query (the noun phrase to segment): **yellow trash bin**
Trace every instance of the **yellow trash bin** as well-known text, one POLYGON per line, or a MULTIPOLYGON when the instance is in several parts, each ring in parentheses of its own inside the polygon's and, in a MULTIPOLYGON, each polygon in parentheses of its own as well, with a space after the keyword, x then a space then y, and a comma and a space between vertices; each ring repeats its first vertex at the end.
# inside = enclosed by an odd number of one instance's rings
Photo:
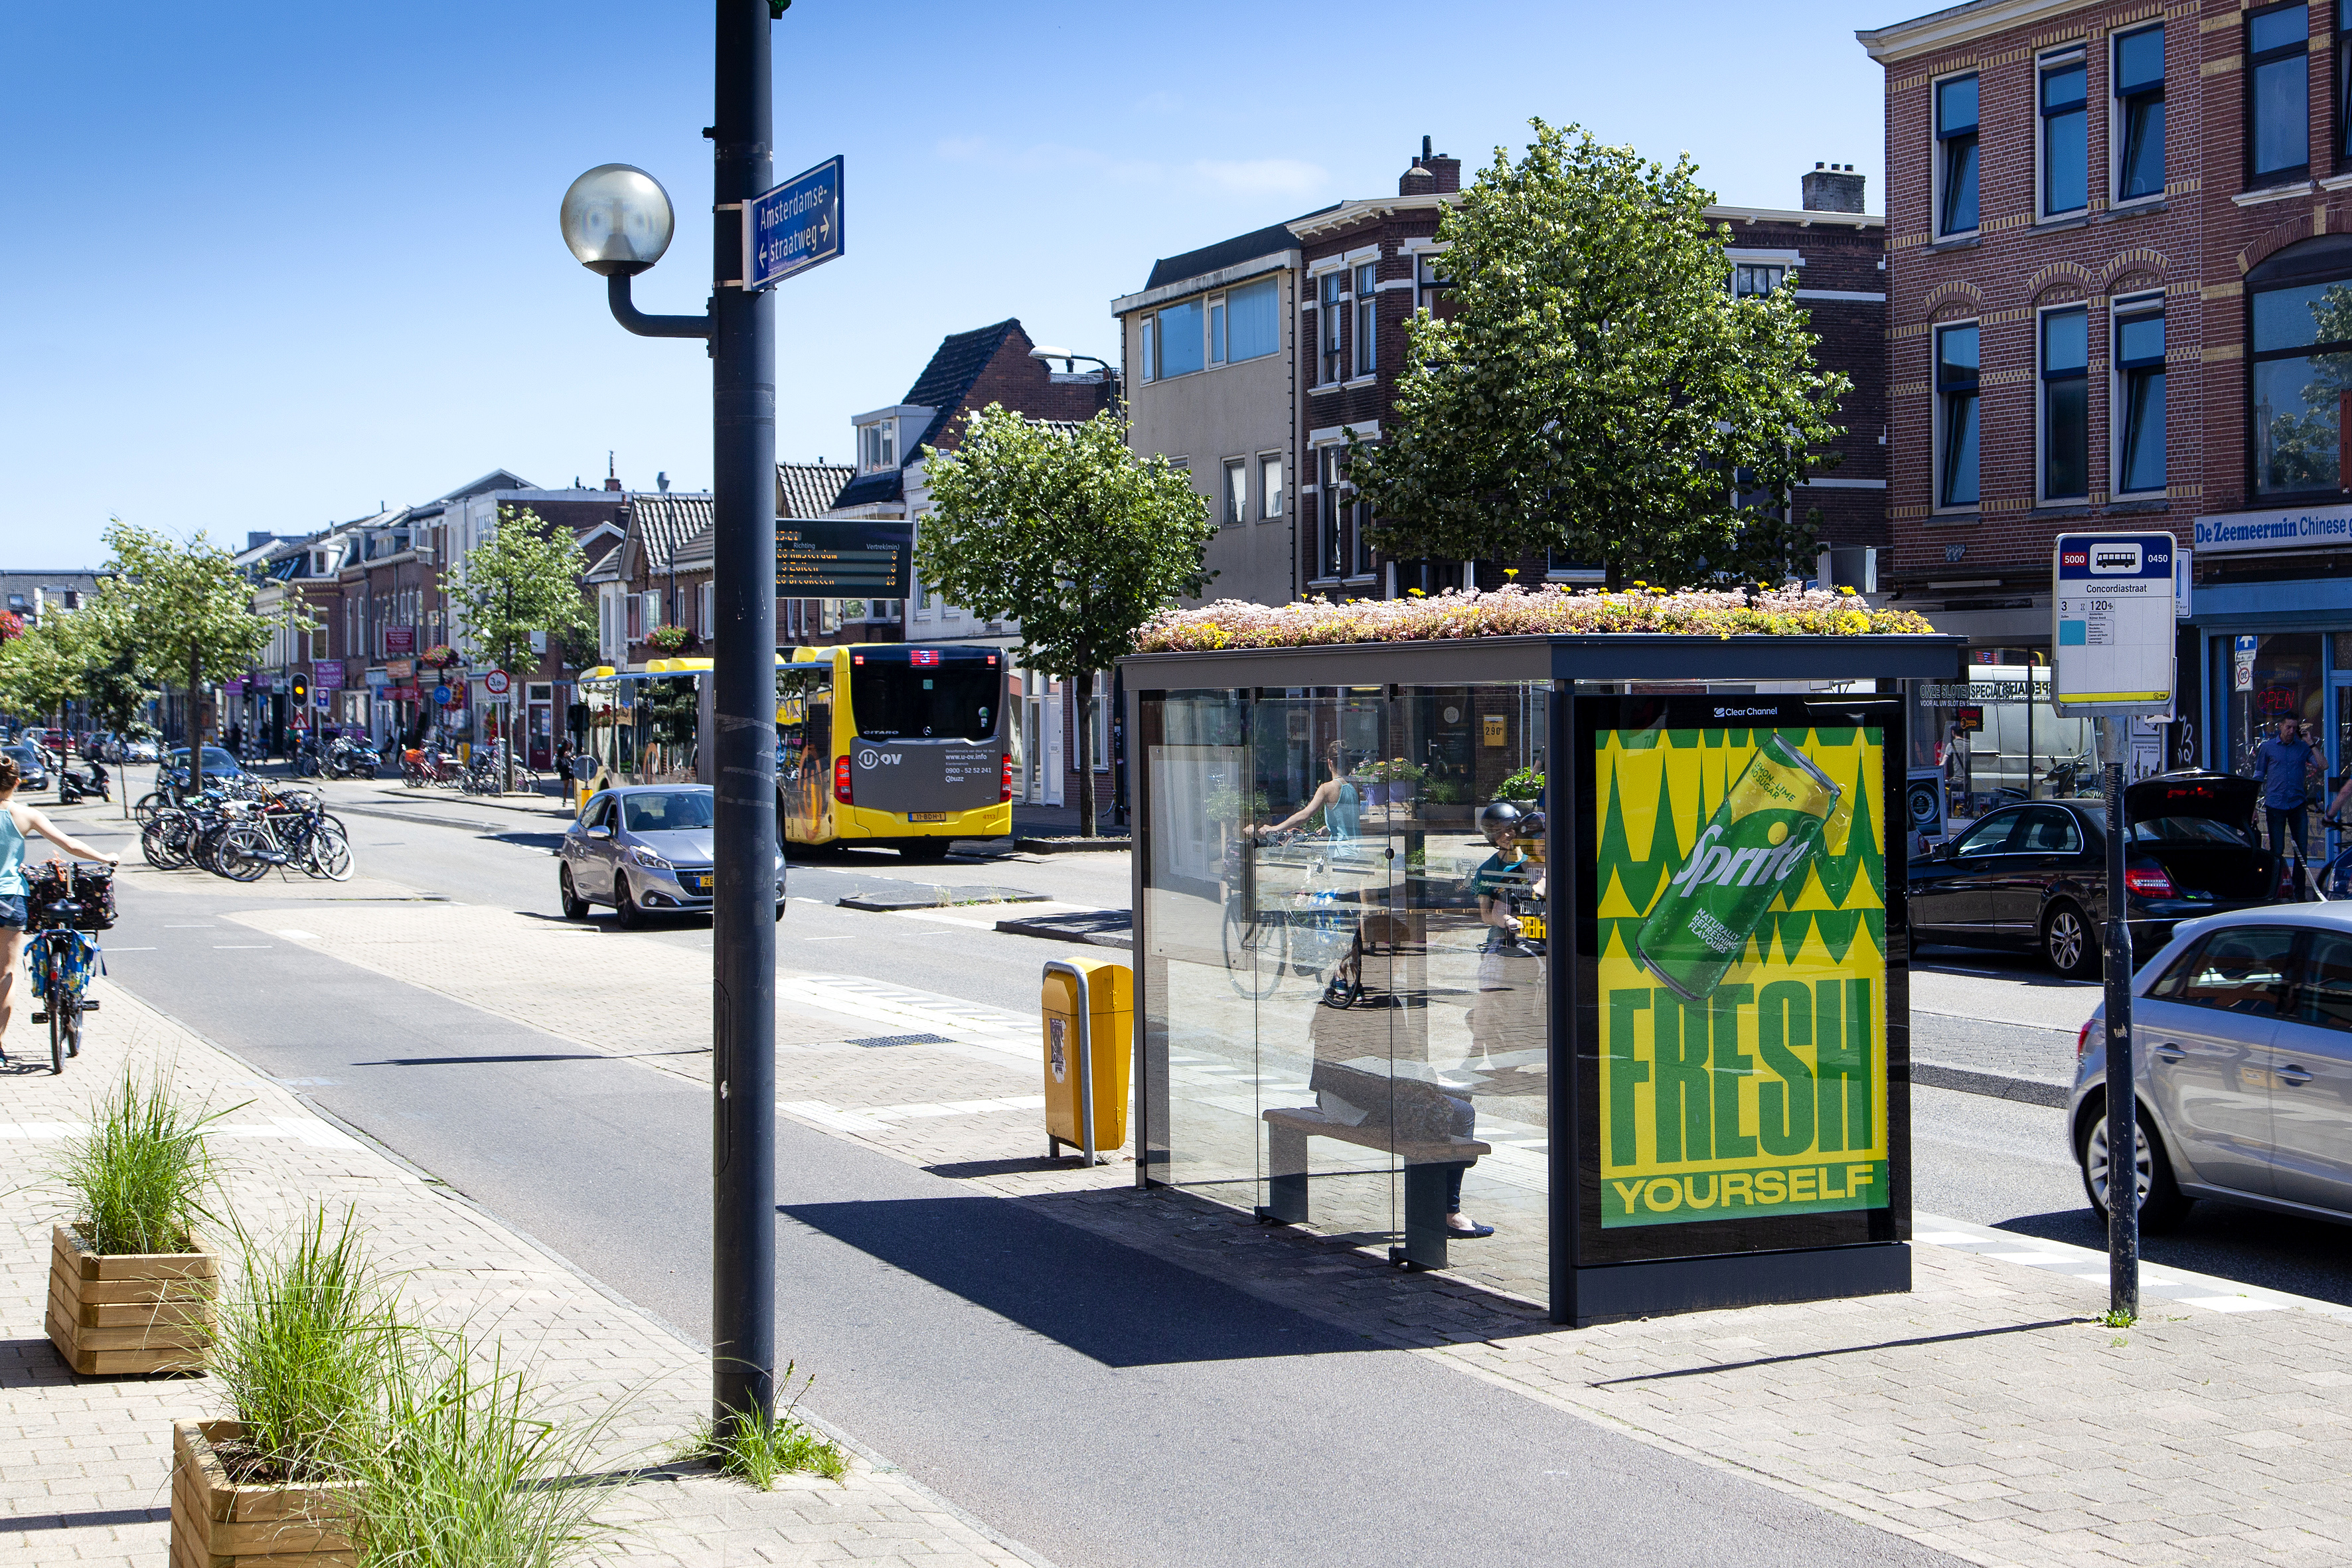
POLYGON ((1057 1157, 1066 1144, 1097 1163, 1100 1151, 1117 1149, 1126 1142, 1134 1019, 1131 969, 1125 965, 1102 960, 1048 961, 1041 985, 1044 1023, 1044 1084, 1050 1158, 1057 1157))

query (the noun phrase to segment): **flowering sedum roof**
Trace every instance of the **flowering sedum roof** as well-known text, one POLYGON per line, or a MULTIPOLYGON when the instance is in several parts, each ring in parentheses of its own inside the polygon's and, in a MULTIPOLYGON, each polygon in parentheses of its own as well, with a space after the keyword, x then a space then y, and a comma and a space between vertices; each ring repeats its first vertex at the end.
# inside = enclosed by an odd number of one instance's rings
POLYGON ((1917 612, 1872 607, 1850 590, 1667 590, 1638 584, 1625 591, 1571 591, 1556 584, 1412 595, 1401 599, 1334 602, 1319 598, 1274 607, 1235 600, 1217 601, 1194 610, 1163 610, 1139 633, 1139 653, 1502 637, 1630 633, 1705 636, 1839 636, 1931 634, 1934 627, 1917 612))

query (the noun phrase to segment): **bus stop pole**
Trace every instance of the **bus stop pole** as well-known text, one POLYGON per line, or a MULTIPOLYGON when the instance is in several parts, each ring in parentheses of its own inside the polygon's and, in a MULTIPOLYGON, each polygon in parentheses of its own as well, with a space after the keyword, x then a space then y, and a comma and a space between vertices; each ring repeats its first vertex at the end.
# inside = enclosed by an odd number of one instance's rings
POLYGON ((772 292, 741 288, 743 205, 773 184, 770 0, 716 0, 712 333, 715 658, 711 775, 715 798, 712 1397, 714 1419, 724 1426, 742 1414, 773 1411, 775 1359, 775 1089, 774 1027, 776 939, 775 624, 774 301, 772 292))
POLYGON ((2135 1320, 2139 1310, 2137 1100, 2132 1037, 2132 957, 2125 879, 2126 833, 2123 769, 2120 760, 2111 760, 2105 769, 2107 829, 2105 864, 2107 917, 2104 933, 2105 1064, 2108 1173, 2107 1196, 2111 1312, 2135 1320))

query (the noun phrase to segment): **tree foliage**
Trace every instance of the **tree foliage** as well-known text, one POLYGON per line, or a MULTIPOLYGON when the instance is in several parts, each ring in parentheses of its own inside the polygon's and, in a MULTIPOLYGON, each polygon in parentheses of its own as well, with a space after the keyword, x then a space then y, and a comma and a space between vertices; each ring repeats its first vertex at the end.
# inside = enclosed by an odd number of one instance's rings
POLYGON ((184 680, 188 695, 191 789, 202 788, 201 692, 205 680, 240 673, 261 657, 279 626, 316 626, 299 600, 265 614, 252 608, 252 583, 234 563, 234 554, 199 532, 188 542, 115 519, 104 532, 110 553, 108 574, 89 610, 140 675, 160 680, 184 680))
POLYGON ((1812 335, 1788 284, 1767 296, 1732 297, 1724 228, 1704 214, 1711 201, 1686 154, 1670 169, 1580 132, 1534 121, 1535 139, 1516 163, 1502 148, 1441 225, 1450 303, 1443 319, 1417 313, 1392 419, 1376 444, 1350 440, 1349 474, 1380 520, 1374 540, 1391 555, 1511 561, 1538 553, 1606 565, 1612 587, 1634 579, 1689 585, 1717 579, 1780 581, 1811 548, 1813 522, 1786 516, 1792 485, 1830 458, 1809 450, 1838 433, 1830 422, 1848 379, 1816 368, 1812 335))
POLYGON ((535 668, 540 659, 532 646, 532 634, 544 633, 551 644, 593 638, 595 629, 579 586, 588 566, 584 552, 571 531, 549 524, 530 510, 501 506, 498 528, 466 555, 460 573, 444 576, 442 586, 455 603, 457 618, 478 659, 516 675, 535 668))
MULTIPOLYGON (((1216 527, 1187 475, 1160 456, 1140 459, 1128 448, 1126 421, 1108 412, 1076 426, 1035 422, 994 405, 969 416, 955 451, 923 450, 933 510, 922 521, 915 546, 919 574, 930 588, 980 617, 1019 621, 1021 661, 1057 676, 1087 679, 1085 733, 1091 733, 1097 694, 1092 677, 1133 650, 1139 628, 1180 595, 1198 594, 1205 582, 1202 560, 1216 527)), ((1091 836, 1097 827, 1092 768, 1080 765, 1082 830, 1091 836)))
POLYGON ((85 694, 89 664, 84 632, 75 625, 81 616, 60 611, 42 616, 23 633, 0 645, 0 707, 46 724, 58 722, 65 705, 85 694))

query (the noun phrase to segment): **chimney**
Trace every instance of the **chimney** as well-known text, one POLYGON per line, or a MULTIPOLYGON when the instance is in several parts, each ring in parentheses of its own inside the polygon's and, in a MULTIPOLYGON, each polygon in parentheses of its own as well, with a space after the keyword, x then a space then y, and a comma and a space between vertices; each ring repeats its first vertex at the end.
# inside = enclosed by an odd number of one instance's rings
POLYGON ((247 551, 250 551, 260 548, 273 542, 274 536, 271 532, 265 531, 250 531, 247 535, 247 551))
POLYGON ((1864 214, 1865 178, 1853 172, 1853 166, 1817 163, 1813 171, 1803 174, 1801 184, 1803 210, 1864 214))
POLYGON ((1399 180, 1399 194, 1404 195, 1456 192, 1460 187, 1460 160, 1433 153, 1433 138, 1424 134, 1419 158, 1399 180))

